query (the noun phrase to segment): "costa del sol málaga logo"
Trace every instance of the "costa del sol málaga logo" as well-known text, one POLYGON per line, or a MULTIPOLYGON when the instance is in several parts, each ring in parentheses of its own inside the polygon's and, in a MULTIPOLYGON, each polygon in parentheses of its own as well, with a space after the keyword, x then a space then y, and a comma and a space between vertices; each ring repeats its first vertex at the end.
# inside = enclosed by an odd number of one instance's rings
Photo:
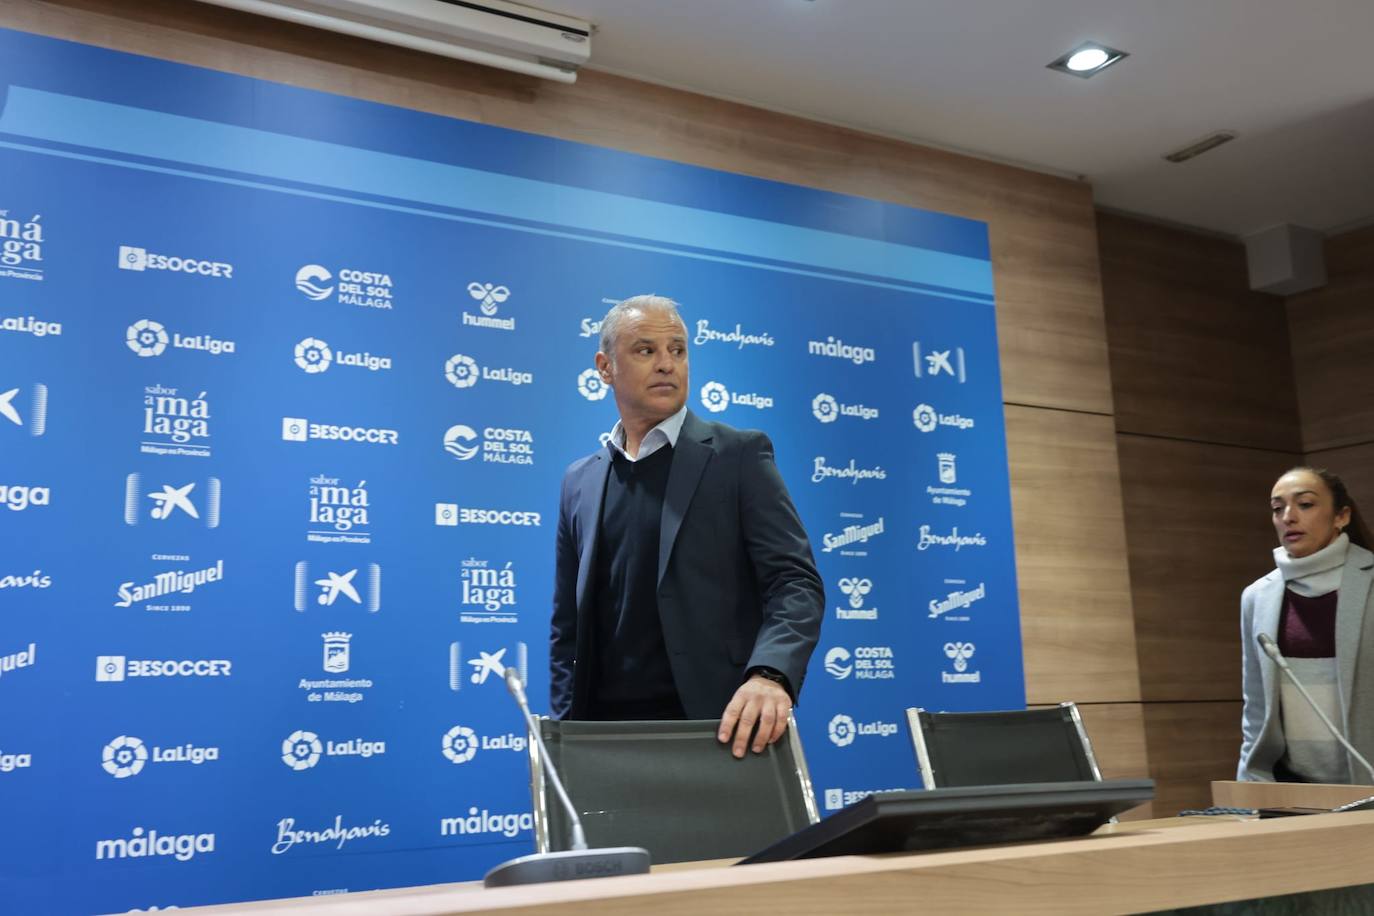
POLYGON ((837 679, 845 679, 853 672, 853 666, 850 662, 851 654, 846 648, 837 646, 829 650, 824 658, 825 669, 829 674, 837 679))
POLYGON ((314 767, 318 762, 323 752, 323 745, 315 733, 298 729, 282 742, 282 761, 293 770, 300 771, 314 767))
POLYGON ((309 264, 299 269, 295 278, 295 285, 298 290, 312 300, 319 301, 328 297, 333 292, 334 286, 325 286, 332 278, 331 273, 321 265, 309 264))
POLYGON ((445 376, 450 383, 458 388, 469 388, 476 384, 479 376, 478 367, 474 359, 469 356, 461 354, 455 354, 445 363, 445 376))
POLYGON ((472 729, 465 726, 455 726, 445 733, 442 742, 442 752, 449 761, 455 764, 460 764, 472 760, 477 750, 478 742, 478 737, 472 729))
POLYGON ((577 383, 579 393, 589 401, 598 401, 605 397, 609 389, 596 369, 590 368, 583 371, 578 377, 577 383))
POLYGON ((474 444, 478 437, 476 431, 469 426, 458 424, 449 428, 444 437, 444 444, 445 450, 458 460, 466 461, 475 457, 479 449, 478 445, 474 444))
POLYGON ((129 348, 140 357, 154 357, 162 354, 169 343, 169 337, 163 325, 148 319, 142 319, 129 326, 127 330, 126 341, 129 348))
POLYGON ((117 779, 127 778, 138 774, 144 767, 148 758, 148 750, 139 738, 128 736, 118 736, 104 747, 102 757, 102 768, 117 779))
POLYGON ((703 386, 700 392, 701 402, 706 409, 714 413, 724 411, 729 405, 729 392, 723 384, 711 380, 703 386))
POLYGON ((314 338, 305 338, 295 346, 294 357, 297 366, 308 373, 322 373, 328 369, 333 360, 333 353, 328 344, 321 340, 314 338))

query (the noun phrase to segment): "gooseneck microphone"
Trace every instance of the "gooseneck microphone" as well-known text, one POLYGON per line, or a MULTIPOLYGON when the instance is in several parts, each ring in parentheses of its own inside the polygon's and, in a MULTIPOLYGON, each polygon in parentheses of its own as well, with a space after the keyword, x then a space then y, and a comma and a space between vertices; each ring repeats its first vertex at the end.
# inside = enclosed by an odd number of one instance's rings
POLYGON ((619 847, 588 849, 580 817, 567 794, 530 709, 517 670, 507 666, 503 675, 506 685, 522 712, 531 741, 536 743, 548 777, 571 823, 571 849, 566 851, 532 854, 507 861, 491 869, 484 877, 485 887, 499 887, 567 880, 648 873, 651 857, 646 849, 638 847, 619 847))
POLYGON ((537 742, 541 756, 546 762, 547 774, 571 822, 572 834, 570 844, 572 850, 587 850, 584 829, 579 815, 568 796, 551 758, 548 753, 540 732, 530 710, 518 673, 513 667, 506 667, 504 677, 507 688, 518 704, 524 717, 531 740, 537 742))
POLYGON ((1345 738, 1319 706, 1293 672, 1287 660, 1280 651, 1272 638, 1266 633, 1259 633, 1256 637, 1258 644, 1265 653, 1289 679, 1329 731, 1347 752, 1362 765, 1374 781, 1374 766, 1345 738))

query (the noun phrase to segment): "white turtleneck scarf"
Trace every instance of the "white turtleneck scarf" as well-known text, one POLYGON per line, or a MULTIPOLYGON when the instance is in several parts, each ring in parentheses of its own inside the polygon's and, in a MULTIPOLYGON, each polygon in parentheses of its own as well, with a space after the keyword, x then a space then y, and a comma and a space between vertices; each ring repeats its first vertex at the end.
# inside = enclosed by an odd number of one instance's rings
POLYGON ((1349 545, 1349 536, 1342 532, 1330 544, 1308 556, 1299 558, 1291 557, 1283 546, 1274 549, 1273 553, 1276 566, 1283 576, 1287 588, 1304 597, 1316 597, 1338 590, 1349 545))
MULTIPOLYGON (((1292 772, 1309 781, 1324 783, 1346 783, 1350 781, 1348 761, 1343 750, 1288 678, 1281 678, 1279 691, 1281 719, 1287 747, 1284 762, 1292 772)), ((1339 590, 1349 544, 1349 537, 1342 532, 1332 543, 1308 556, 1299 558, 1291 557, 1283 546, 1274 550, 1274 559, 1288 590, 1301 597, 1318 598, 1339 590)), ((1294 673, 1326 715, 1339 727, 1343 719, 1335 658, 1290 657, 1288 661, 1294 673)))

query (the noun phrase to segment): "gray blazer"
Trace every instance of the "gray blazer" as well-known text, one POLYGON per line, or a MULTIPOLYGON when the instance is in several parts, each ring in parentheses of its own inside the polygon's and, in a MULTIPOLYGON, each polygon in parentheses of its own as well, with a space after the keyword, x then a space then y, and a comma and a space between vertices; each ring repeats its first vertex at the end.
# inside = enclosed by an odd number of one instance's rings
MULTIPOLYGON (((1274 782, 1274 766, 1285 754, 1286 746, 1279 709, 1279 682, 1283 675, 1256 643, 1257 634, 1265 633, 1276 640, 1285 587, 1280 571, 1275 570, 1246 587, 1241 597, 1242 677, 1243 694, 1242 739, 1237 779, 1274 782)), ((1374 758, 1374 588, 1374 553, 1351 543, 1348 550, 1338 594, 1335 640, 1341 718, 1336 722, 1353 745, 1368 758, 1374 758)), ((1374 780, 1356 760, 1348 760, 1353 782, 1360 784, 1374 780)))
MULTIPOLYGON (((800 694, 809 659, 817 642, 824 612, 824 591, 803 526, 775 464, 771 442, 765 434, 701 420, 688 411, 680 433, 668 477, 661 520, 658 565, 658 609, 672 672, 684 710, 691 719, 719 718, 749 667, 767 666, 786 674, 795 695, 800 694)), ((598 546, 602 502, 611 463, 605 448, 571 465, 563 480, 557 536, 550 653, 551 710, 556 718, 584 718, 592 686, 589 659, 595 658, 595 552, 598 546)))

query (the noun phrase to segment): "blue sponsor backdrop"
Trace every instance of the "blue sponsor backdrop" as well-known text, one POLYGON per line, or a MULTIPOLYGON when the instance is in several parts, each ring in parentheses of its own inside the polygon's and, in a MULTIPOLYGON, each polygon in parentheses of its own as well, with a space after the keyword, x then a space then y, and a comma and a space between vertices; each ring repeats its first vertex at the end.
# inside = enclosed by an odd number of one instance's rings
POLYGON ((900 710, 1006 708, 1024 704, 1004 434, 986 227, 981 223, 594 148, 10 32, 0 32, 0 698, 0 884, 15 911, 106 911, 462 880, 532 847, 523 727, 500 681, 513 664, 546 709, 548 616, 558 479, 614 422, 613 400, 590 373, 597 321, 612 300, 651 290, 681 300, 692 339, 692 409, 708 418, 767 431, 813 544, 827 590, 826 622, 797 716, 822 806, 829 812, 871 790, 919 785, 900 710))

